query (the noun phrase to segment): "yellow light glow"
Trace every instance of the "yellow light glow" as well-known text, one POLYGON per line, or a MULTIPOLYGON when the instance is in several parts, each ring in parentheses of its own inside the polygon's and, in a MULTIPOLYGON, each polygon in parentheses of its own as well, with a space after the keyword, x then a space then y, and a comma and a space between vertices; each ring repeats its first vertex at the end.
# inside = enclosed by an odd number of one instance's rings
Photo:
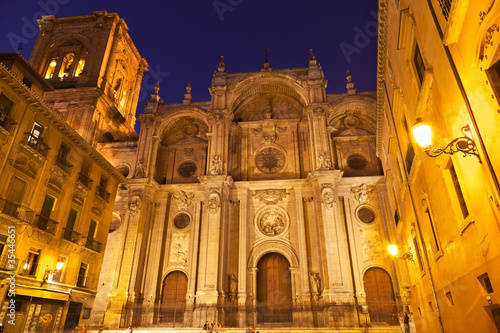
POLYGON ((395 245, 389 245, 388 248, 389 253, 394 256, 396 256, 398 253, 398 247, 395 245))
POLYGON ((49 64, 49 66, 46 73, 45 78, 47 79, 52 78, 57 62, 56 60, 52 60, 49 64))
POLYGON ((25 263, 23 267, 24 270, 27 270, 29 266, 28 263, 25 263))
POLYGON ((418 123, 412 127, 412 132, 417 143, 419 145, 424 148, 428 147, 432 145, 432 131, 430 125, 420 122, 418 123))
POLYGON ((75 72, 75 77, 78 77, 82 72, 84 68, 85 64, 85 59, 80 59, 78 63, 77 68, 75 72))
POLYGON ((60 261, 58 261, 56 265, 56 270, 58 270, 58 271, 62 269, 64 265, 64 262, 60 261))

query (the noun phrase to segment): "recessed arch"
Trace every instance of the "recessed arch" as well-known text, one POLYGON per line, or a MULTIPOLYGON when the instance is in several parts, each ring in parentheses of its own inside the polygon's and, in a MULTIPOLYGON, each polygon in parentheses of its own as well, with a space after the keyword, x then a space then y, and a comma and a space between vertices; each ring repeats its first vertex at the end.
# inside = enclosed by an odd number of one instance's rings
POLYGON ((164 278, 162 286, 161 305, 160 312, 161 310, 161 321, 167 323, 175 325, 176 324, 182 324, 184 321, 184 313, 186 309, 186 302, 187 286, 188 280, 187 275, 183 272, 177 270, 171 272, 164 278))
POLYGON ((394 290, 391 277, 387 271, 379 267, 371 267, 364 272, 363 281, 366 297, 366 301, 371 321, 374 322, 381 322, 385 323, 390 322, 394 322, 398 320, 397 311, 397 307, 395 299, 394 290))

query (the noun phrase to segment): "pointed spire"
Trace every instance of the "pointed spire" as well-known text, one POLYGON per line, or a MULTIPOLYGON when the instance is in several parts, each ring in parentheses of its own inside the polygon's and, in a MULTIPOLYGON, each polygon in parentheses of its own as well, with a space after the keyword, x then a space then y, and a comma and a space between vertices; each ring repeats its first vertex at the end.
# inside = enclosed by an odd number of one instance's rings
POLYGON ((189 80, 186 87, 186 94, 185 92, 184 97, 183 104, 190 104, 191 102, 192 97, 191 92, 191 87, 190 80, 189 80))
POLYGON ((347 89, 347 93, 350 95, 352 95, 356 93, 356 88, 354 88, 354 82, 352 82, 352 76, 350 73, 349 69, 347 69, 346 74, 347 83, 346 87, 347 89))
POLYGON ((222 54, 221 57, 218 68, 219 73, 220 72, 224 72, 226 71, 225 66, 224 57, 222 54))

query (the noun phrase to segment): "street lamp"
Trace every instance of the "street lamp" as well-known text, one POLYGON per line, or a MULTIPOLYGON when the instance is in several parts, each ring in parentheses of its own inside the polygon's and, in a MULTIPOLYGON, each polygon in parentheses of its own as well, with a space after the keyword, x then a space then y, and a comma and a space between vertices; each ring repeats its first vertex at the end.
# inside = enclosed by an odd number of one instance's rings
POLYGON ((481 164, 481 160, 477 150, 476 144, 473 139, 469 136, 470 128, 468 124, 462 127, 461 129, 463 136, 454 139, 444 147, 442 148, 431 147, 432 143, 432 130, 429 124, 423 122, 419 119, 417 119, 417 123, 413 126, 411 130, 418 145, 422 147, 427 155, 431 157, 437 157, 444 153, 452 155, 459 152, 463 153, 465 155, 475 155, 481 164))
POLYGON ((56 269, 55 271, 49 268, 46 269, 43 278, 42 285, 46 282, 51 274, 61 271, 64 266, 64 261, 58 260, 56 264, 56 269))
POLYGON ((410 251, 404 253, 400 256, 398 256, 398 248, 396 245, 392 244, 388 246, 388 250, 390 254, 394 257, 396 261, 403 260, 410 260, 413 262, 414 262, 413 255, 410 251))

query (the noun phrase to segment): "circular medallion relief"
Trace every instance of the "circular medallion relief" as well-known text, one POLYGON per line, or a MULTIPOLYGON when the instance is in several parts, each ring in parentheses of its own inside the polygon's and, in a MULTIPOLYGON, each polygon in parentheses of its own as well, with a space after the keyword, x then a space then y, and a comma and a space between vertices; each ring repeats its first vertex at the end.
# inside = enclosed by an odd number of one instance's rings
POLYGON ((261 172, 269 174, 275 173, 281 170, 285 163, 285 157, 284 153, 279 150, 275 148, 269 147, 271 148, 265 148, 258 152, 255 158, 255 162, 257 167, 261 172))
POLYGON ((258 229, 264 234, 268 236, 275 236, 281 234, 285 229, 287 225, 287 219, 284 213, 278 210, 270 208, 265 210, 260 213, 257 219, 258 229))
POLYGON ((181 213, 174 217, 174 225, 179 229, 183 229, 189 226, 190 222, 191 219, 189 215, 184 213, 181 213))
POLYGON ((374 221, 375 219, 375 212, 370 208, 366 207, 362 207, 358 209, 357 214, 358 219, 362 222, 366 223, 370 223, 374 221))
POLYGON ((195 173, 197 169, 196 164, 190 161, 189 161, 181 164, 178 169, 179 174, 183 177, 188 177, 192 176, 195 173))
POLYGON ((347 159, 347 163, 349 166, 351 168, 355 170, 360 170, 364 169, 367 164, 367 161, 365 157, 359 154, 352 154, 354 155, 350 155, 347 159))

